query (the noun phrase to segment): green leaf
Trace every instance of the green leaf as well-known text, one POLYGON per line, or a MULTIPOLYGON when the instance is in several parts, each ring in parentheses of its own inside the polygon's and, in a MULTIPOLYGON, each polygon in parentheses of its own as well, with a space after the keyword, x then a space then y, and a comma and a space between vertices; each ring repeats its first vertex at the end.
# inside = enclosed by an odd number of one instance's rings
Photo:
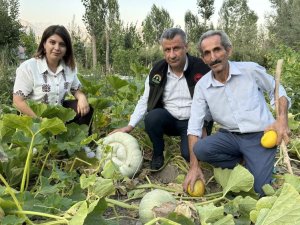
MULTIPOLYGON (((188 218, 183 215, 179 214, 175 213, 177 212, 173 212, 169 214, 167 218, 173 221, 174 222, 181 224, 188 225, 194 225, 195 223, 193 222, 188 218)), ((163 222, 162 225, 167 225, 170 223, 166 222, 163 222)))
POLYGON ((116 76, 109 76, 107 79, 110 84, 116 91, 121 88, 129 84, 126 80, 122 80, 122 79, 116 76))
POLYGON ((88 93, 92 95, 97 95, 97 94, 101 88, 102 87, 101 83, 97 82, 93 82, 88 80, 89 79, 85 79, 82 75, 78 75, 78 77, 83 87, 84 93, 88 93))
POLYGON ((235 223, 232 215, 230 214, 227 215, 223 218, 212 224, 213 225, 235 225, 235 223))
POLYGON ((294 175, 290 174, 285 174, 284 177, 285 183, 289 183, 290 184, 296 189, 299 194, 300 192, 300 180, 299 176, 294 175))
POLYGON ((292 114, 293 113, 288 113, 288 126, 292 131, 293 129, 293 131, 298 129, 300 125, 300 122, 295 120, 295 116, 297 116, 292 114))
POLYGON ((238 192, 242 191, 246 192, 250 191, 253 186, 254 182, 254 178, 253 176, 247 169, 240 165, 237 165, 233 170, 216 168, 214 170, 214 175, 216 180, 223 188, 223 196, 224 196, 230 191, 234 192, 238 192))
POLYGON ((70 108, 66 108, 62 106, 51 106, 49 105, 47 109, 42 113, 41 117, 51 118, 55 118, 56 117, 63 121, 64 123, 69 121, 73 119, 76 115, 76 114, 74 110, 70 108))
POLYGON ((31 100, 28 100, 27 102, 28 106, 32 109, 37 116, 37 117, 41 117, 41 116, 43 113, 48 107, 48 105, 44 103, 39 103, 35 101, 31 100))
POLYGON ((105 164, 102 172, 101 173, 102 176, 107 179, 112 178, 113 178, 117 175, 120 174, 118 167, 116 166, 115 165, 112 161, 113 160, 108 160, 105 164))
POLYGON ((274 203, 271 209, 263 209, 259 211, 259 214, 257 220, 255 224, 258 225, 279 225, 286 224, 284 225, 300 224, 300 196, 299 194, 293 186, 287 183, 285 183, 282 188, 282 190, 280 194, 274 203))
POLYGON ((68 131, 64 124, 60 119, 56 118, 49 119, 45 118, 43 118, 41 124, 41 133, 43 134, 49 132, 53 135, 56 135, 62 132, 68 131))
POLYGON ((97 177, 96 181, 94 185, 93 190, 94 194, 101 198, 108 196, 114 193, 115 193, 115 187, 112 179, 105 179, 101 177, 97 177))
POLYGON ((13 128, 5 127, 3 126, 3 122, 4 121, 0 120, 0 138, 1 142, 6 143, 10 143, 11 138, 14 133, 15 133, 15 129, 13 128))
POLYGON ((87 203, 85 200, 80 206, 73 217, 72 218, 69 223, 71 225, 83 225, 86 217, 87 217, 88 212, 88 208, 87 203))
POLYGON ((1 225, 21 225, 25 222, 25 218, 21 218, 14 215, 9 215, 5 216, 2 220, 1 218, 1 225))
POLYGON ((74 110, 69 108, 66 108, 60 105, 50 105, 42 103, 39 103, 31 101, 30 100, 29 104, 31 108, 35 113, 38 117, 48 118, 48 119, 57 117, 58 118, 65 122, 72 120, 75 116, 76 114, 74 110))
POLYGON ((33 123, 33 121, 31 117, 27 116, 20 116, 13 114, 6 114, 4 115, 3 116, 3 128, 6 129, 6 128, 11 129, 17 129, 21 130, 26 133, 27 136, 32 136, 32 131, 31 131, 33 123))
POLYGON ((1 163, 6 162, 8 161, 8 157, 6 153, 5 153, 3 148, 1 144, 0 145, 0 161, 1 163))
POLYGON ((210 204, 203 206, 196 206, 196 208, 198 212, 200 219, 201 224, 205 224, 217 221, 218 220, 223 217, 224 217, 224 206, 218 207, 214 206, 213 203, 210 203, 210 204))
POLYGON ((263 197, 258 200, 256 205, 256 209, 259 210, 263 209, 264 208, 271 209, 274 203, 277 199, 277 196, 266 196, 268 197, 263 197))
POLYGON ((269 184, 265 184, 262 188, 266 196, 271 196, 275 194, 275 191, 273 187, 269 184))
POLYGON ((241 215, 245 215, 249 216, 250 211, 254 209, 255 209, 255 208, 257 201, 257 200, 252 198, 248 196, 247 196, 244 198, 240 196, 241 198, 238 199, 237 203, 239 206, 239 211, 241 215))
POLYGON ((86 145, 97 139, 98 136, 97 133, 95 133, 86 138, 82 140, 81 140, 80 144, 82 145, 86 145))
POLYGON ((112 105, 112 102, 110 100, 103 98, 97 97, 99 98, 94 97, 90 97, 92 98, 89 98, 89 102, 94 108, 94 110, 98 110, 96 111, 102 110, 112 105))
POLYGON ((96 180, 96 174, 93 174, 87 177, 85 174, 82 174, 80 177, 80 184, 82 189, 85 189, 89 187, 89 186, 93 186, 95 184, 96 180))
POLYGON ((84 225, 94 225, 96 224, 107 225, 107 224, 103 217, 103 213, 104 213, 107 207, 107 204, 104 198, 102 198, 98 200, 91 203, 88 210, 89 212, 84 222, 84 225))
POLYGON ((56 185, 50 185, 50 183, 48 179, 48 178, 41 176, 41 186, 39 186, 38 192, 43 195, 49 195, 47 194, 57 193, 58 191, 58 187, 57 189, 56 185))

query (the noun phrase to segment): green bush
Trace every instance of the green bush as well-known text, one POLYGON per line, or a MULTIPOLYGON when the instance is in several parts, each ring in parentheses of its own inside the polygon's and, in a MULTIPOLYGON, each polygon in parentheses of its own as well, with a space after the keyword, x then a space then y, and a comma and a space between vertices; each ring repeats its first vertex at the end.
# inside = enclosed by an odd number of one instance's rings
POLYGON ((292 106, 290 110, 293 114, 297 114, 300 110, 300 85, 299 87, 300 79, 300 53, 287 46, 282 45, 278 46, 267 54, 268 63, 268 67, 271 68, 270 72, 275 75, 276 64, 278 59, 284 59, 281 77, 281 82, 284 86, 287 92, 289 97, 291 97, 292 102, 292 106))

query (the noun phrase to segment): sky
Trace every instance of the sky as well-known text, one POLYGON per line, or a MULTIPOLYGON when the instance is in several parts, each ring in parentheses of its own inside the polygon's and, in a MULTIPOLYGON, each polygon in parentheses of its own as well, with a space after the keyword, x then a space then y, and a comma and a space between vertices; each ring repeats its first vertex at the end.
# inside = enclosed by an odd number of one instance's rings
MULTIPOLYGON (((84 27, 84 24, 82 20, 85 10, 81 0, 19 0, 20 4, 20 19, 43 28, 43 29, 52 24, 60 24, 68 27, 74 17, 75 21, 75 24, 84 27)), ((167 10, 174 21, 174 25, 179 25, 184 29, 184 15, 186 11, 191 10, 193 14, 197 14, 197 0, 119 0, 119 8, 121 20, 126 24, 129 23, 135 23, 139 26, 150 11, 153 4, 159 7, 162 7, 167 10)), ((248 0, 248 4, 250 9, 254 10, 259 17, 259 21, 263 22, 265 14, 271 12, 271 5, 269 0, 248 0)), ((211 19, 216 23, 219 10, 224 0, 215 0, 215 13, 211 19)))

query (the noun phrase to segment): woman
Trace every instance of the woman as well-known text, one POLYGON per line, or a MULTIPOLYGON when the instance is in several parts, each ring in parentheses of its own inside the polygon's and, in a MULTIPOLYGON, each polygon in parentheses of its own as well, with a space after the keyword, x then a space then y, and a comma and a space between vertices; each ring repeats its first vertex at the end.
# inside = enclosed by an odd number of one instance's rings
POLYGON ((44 32, 36 53, 34 57, 22 63, 16 70, 16 76, 13 93, 13 102, 16 108, 22 113, 35 118, 37 116, 26 102, 26 99, 31 99, 38 102, 54 105, 62 105, 68 108, 73 108, 76 113, 76 117, 71 122, 75 122, 79 124, 86 124, 90 126, 89 133, 91 133, 91 128, 90 124, 92 117, 93 110, 89 105, 86 97, 80 89, 81 85, 78 79, 70 35, 64 26, 56 25, 52 25, 45 30, 44 32), (65 96, 70 92, 71 92, 77 100, 64 101, 65 96))

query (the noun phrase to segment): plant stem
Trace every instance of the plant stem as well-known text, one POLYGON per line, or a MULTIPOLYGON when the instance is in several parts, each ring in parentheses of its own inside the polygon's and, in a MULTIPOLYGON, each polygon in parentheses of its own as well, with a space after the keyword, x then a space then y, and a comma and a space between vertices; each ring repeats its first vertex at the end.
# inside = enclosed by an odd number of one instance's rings
POLYGON ((225 198, 223 197, 225 196, 220 196, 222 197, 216 198, 211 200, 198 203, 195 203, 196 206, 200 206, 215 202, 219 201, 225 198))
POLYGON ((160 185, 149 183, 151 184, 143 184, 136 187, 136 189, 140 189, 149 188, 154 189, 152 188, 164 190, 166 191, 173 192, 179 191, 171 188, 159 186, 160 185))
POLYGON ((62 221, 65 223, 63 224, 68 224, 69 222, 68 220, 62 217, 53 215, 51 214, 39 212, 29 211, 25 211, 21 210, 23 211, 10 211, 9 213, 15 214, 28 215, 33 215, 45 217, 52 218, 57 220, 62 221))
MULTIPOLYGON (((21 211, 23 210, 19 202, 11 188, 3 176, 0 173, 0 179, 4 184, 5 185, 8 192, 10 194, 14 201, 18 210, 21 211)), ((22 215, 22 216, 26 221, 29 224, 33 224, 26 215, 22 215)))
MULTIPOLYGON (((25 189, 25 183, 27 179, 28 178, 29 179, 30 167, 31 160, 32 154, 33 145, 35 137, 35 135, 33 135, 31 140, 30 147, 28 152, 26 161, 23 173, 21 185, 20 192, 23 193, 25 189)), ((28 184, 29 180, 28 180, 27 182, 27 186, 28 184)))
POLYGON ((46 156, 46 157, 43 163, 41 170, 40 169, 39 175, 36 182, 34 187, 31 189, 34 190, 34 189, 38 184, 40 180, 40 178, 44 169, 44 168, 46 164, 46 162, 51 152, 51 149, 46 156))
POLYGON ((64 224, 69 224, 69 222, 67 223, 65 221, 61 220, 57 220, 57 221, 46 222, 44 223, 40 223, 37 225, 59 225, 64 224))
POLYGON ((79 161, 88 165, 91 166, 91 164, 77 157, 74 159, 74 160, 70 169, 70 173, 72 171, 75 165, 76 161, 79 161))
POLYGON ((140 208, 136 205, 133 205, 122 202, 117 200, 106 198, 105 197, 106 202, 111 204, 119 206, 126 209, 138 210, 140 208))

